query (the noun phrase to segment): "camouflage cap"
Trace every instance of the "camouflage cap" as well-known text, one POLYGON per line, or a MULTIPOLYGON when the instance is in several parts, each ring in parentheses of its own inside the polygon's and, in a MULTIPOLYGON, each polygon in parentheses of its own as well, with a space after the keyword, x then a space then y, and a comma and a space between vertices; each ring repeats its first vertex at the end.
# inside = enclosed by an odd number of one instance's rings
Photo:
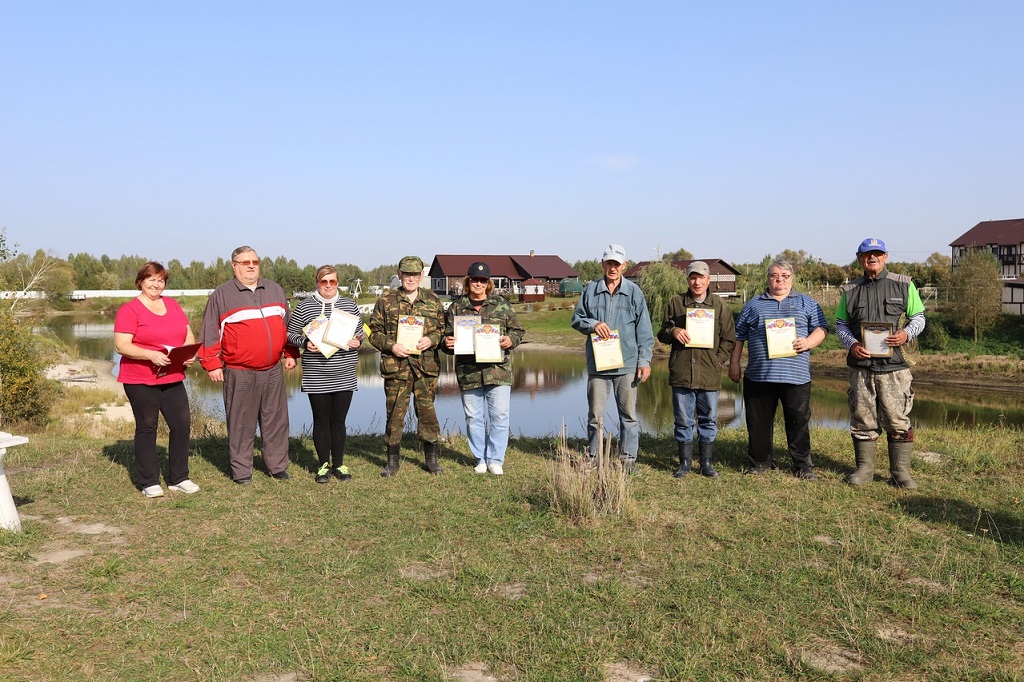
POLYGON ((414 256, 406 256, 400 260, 398 268, 400 272, 417 273, 421 273, 424 267, 422 260, 418 257, 414 256))

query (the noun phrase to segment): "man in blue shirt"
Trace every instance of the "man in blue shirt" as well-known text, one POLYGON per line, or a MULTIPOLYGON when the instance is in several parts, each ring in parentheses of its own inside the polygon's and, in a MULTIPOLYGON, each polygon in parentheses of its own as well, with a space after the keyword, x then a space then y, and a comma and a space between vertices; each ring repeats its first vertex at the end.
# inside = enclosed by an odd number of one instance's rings
POLYGON ((740 362, 744 342, 749 340, 748 361, 743 382, 743 392, 748 438, 749 474, 760 475, 773 468, 773 425, 778 402, 782 403, 789 452, 794 462, 793 473, 803 480, 815 480, 810 453, 810 350, 821 344, 828 331, 827 321, 819 304, 806 295, 792 292, 794 268, 788 261, 776 260, 769 266, 766 292, 749 300, 736 322, 736 343, 731 354, 729 376, 735 383, 741 379, 740 362), (775 339, 783 340, 786 348, 778 348, 775 339), (773 338, 773 348, 769 351, 769 333, 773 338))
POLYGON ((623 466, 627 472, 633 473, 638 452, 639 428, 636 406, 638 385, 649 378, 654 337, 646 301, 638 285, 621 277, 626 261, 623 246, 611 243, 602 254, 603 278, 590 282, 584 290, 574 312, 571 326, 584 335, 596 334, 602 340, 610 339, 616 331, 620 342, 623 365, 617 368, 597 370, 592 342, 586 344, 588 371, 588 425, 589 455, 592 461, 599 449, 598 419, 604 415, 610 395, 614 394, 620 422, 620 447, 623 466))

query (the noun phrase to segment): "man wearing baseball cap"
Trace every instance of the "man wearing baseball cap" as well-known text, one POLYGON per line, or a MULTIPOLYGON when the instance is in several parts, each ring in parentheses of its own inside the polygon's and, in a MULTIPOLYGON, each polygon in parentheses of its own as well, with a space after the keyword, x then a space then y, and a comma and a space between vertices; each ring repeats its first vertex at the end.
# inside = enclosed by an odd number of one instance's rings
POLYGON ((385 439, 387 462, 381 473, 381 477, 393 477, 399 469, 401 441, 411 395, 417 419, 417 433, 422 443, 427 471, 431 474, 440 474, 442 470, 438 463, 438 445, 440 430, 434 404, 440 367, 437 353, 444 325, 444 310, 442 302, 431 290, 419 288, 424 265, 417 256, 406 256, 399 261, 398 272, 400 285, 377 300, 369 320, 370 342, 380 353, 380 371, 383 378, 386 401, 385 439), (422 324, 422 336, 410 349, 397 340, 399 325, 402 321, 422 324))
POLYGON ((712 465, 713 448, 717 433, 717 405, 722 383, 723 365, 729 362, 736 338, 733 316, 729 308, 721 298, 709 292, 710 268, 705 261, 694 261, 687 266, 686 274, 689 286, 686 292, 674 296, 669 300, 658 338, 663 343, 670 344, 669 379, 673 396, 673 407, 679 466, 673 475, 681 479, 690 473, 695 440, 697 440, 701 475, 714 478, 719 475, 712 465), (711 331, 711 339, 693 339, 690 333, 701 323, 711 331), (689 320, 693 320, 693 327, 688 328, 689 320))
POLYGON ((621 277, 626 264, 624 248, 617 244, 611 244, 604 250, 601 261, 605 276, 589 283, 582 293, 571 322, 572 327, 588 337, 586 352, 588 368, 588 424, 589 456, 593 462, 600 446, 598 420, 604 415, 610 395, 614 394, 619 417, 620 457, 624 469, 631 474, 635 470, 639 437, 639 423, 636 410, 638 385, 649 378, 654 338, 646 301, 639 285, 621 277), (623 366, 615 369, 597 370, 590 335, 594 334, 605 340, 612 338, 613 331, 617 332, 620 344, 623 366))
POLYGON ((862 240, 857 250, 857 261, 865 274, 843 286, 836 314, 836 334, 848 351, 847 361, 851 385, 849 395, 851 432, 857 469, 847 478, 850 485, 859 486, 873 481, 878 439, 884 429, 887 435, 891 482, 897 487, 911 489, 919 487, 910 474, 911 458, 914 436, 909 414, 913 405, 912 376, 901 347, 919 335, 925 327, 924 307, 917 289, 909 276, 891 273, 886 268, 888 255, 885 243, 876 237, 862 240), (908 322, 901 330, 897 326, 905 313, 908 322))

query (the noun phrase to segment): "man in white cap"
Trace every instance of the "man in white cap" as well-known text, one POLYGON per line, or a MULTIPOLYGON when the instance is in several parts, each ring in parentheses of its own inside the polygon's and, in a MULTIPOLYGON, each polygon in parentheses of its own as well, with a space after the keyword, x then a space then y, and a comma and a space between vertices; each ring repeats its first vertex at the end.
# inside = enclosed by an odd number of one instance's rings
POLYGON ((680 465, 673 475, 677 478, 684 478, 691 470, 695 439, 698 443, 700 473, 708 478, 720 475, 712 466, 713 445, 717 435, 717 405, 722 383, 723 366, 729 362, 736 339, 733 315, 723 300, 709 292, 710 268, 705 261, 692 261, 685 272, 689 286, 686 292, 673 296, 669 301, 658 337, 659 341, 671 345, 669 364, 669 381, 673 392, 674 431, 680 465), (707 334, 699 334, 697 330, 707 330, 707 334))
POLYGON ((646 301, 638 285, 621 277, 627 263, 623 246, 611 243, 604 251, 601 259, 604 276, 589 283, 584 290, 574 312, 571 324, 574 329, 588 336, 586 347, 588 370, 588 434, 590 459, 596 457, 599 447, 598 419, 604 415, 610 395, 614 395, 620 423, 620 456, 624 469, 631 474, 635 470, 639 437, 639 422, 637 418, 637 387, 649 377, 654 338, 646 301), (618 336, 623 363, 621 367, 597 370, 591 334, 603 341, 618 336))
POLYGON ((848 351, 847 361, 850 377, 849 397, 851 430, 857 467, 847 480, 855 486, 873 482, 878 439, 884 429, 887 435, 891 482, 896 487, 911 489, 919 487, 909 473, 914 436, 909 414, 913 405, 912 376, 900 348, 919 335, 925 328, 924 306, 917 289, 909 276, 891 273, 885 268, 888 258, 885 242, 876 237, 862 240, 857 251, 857 261, 865 274, 843 286, 836 314, 836 334, 848 351), (906 326, 898 330, 900 318, 905 314, 907 318, 906 326))

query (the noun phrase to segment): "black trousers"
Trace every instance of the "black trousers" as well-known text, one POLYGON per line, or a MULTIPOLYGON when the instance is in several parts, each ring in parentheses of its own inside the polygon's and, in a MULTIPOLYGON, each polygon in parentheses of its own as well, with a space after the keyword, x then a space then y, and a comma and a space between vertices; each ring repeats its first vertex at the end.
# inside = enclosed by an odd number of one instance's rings
POLYGON ((145 487, 160 484, 160 470, 156 447, 158 419, 162 413, 169 428, 169 468, 167 481, 170 486, 189 478, 188 454, 191 420, 187 393, 182 381, 170 384, 152 386, 141 384, 124 384, 124 389, 132 409, 136 425, 134 441, 134 458, 137 478, 140 485, 145 487))
POLYGON ((744 377, 743 386, 744 406, 748 431, 748 457, 752 468, 772 465, 774 422, 777 406, 781 401, 789 451, 794 463, 794 468, 812 467, 809 430, 811 386, 810 382, 800 385, 781 383, 753 381, 744 377))
POLYGON ((346 421, 353 395, 353 391, 339 391, 331 393, 308 394, 313 418, 313 426, 312 437, 320 464, 331 462, 332 467, 339 467, 343 464, 346 436, 346 421))

